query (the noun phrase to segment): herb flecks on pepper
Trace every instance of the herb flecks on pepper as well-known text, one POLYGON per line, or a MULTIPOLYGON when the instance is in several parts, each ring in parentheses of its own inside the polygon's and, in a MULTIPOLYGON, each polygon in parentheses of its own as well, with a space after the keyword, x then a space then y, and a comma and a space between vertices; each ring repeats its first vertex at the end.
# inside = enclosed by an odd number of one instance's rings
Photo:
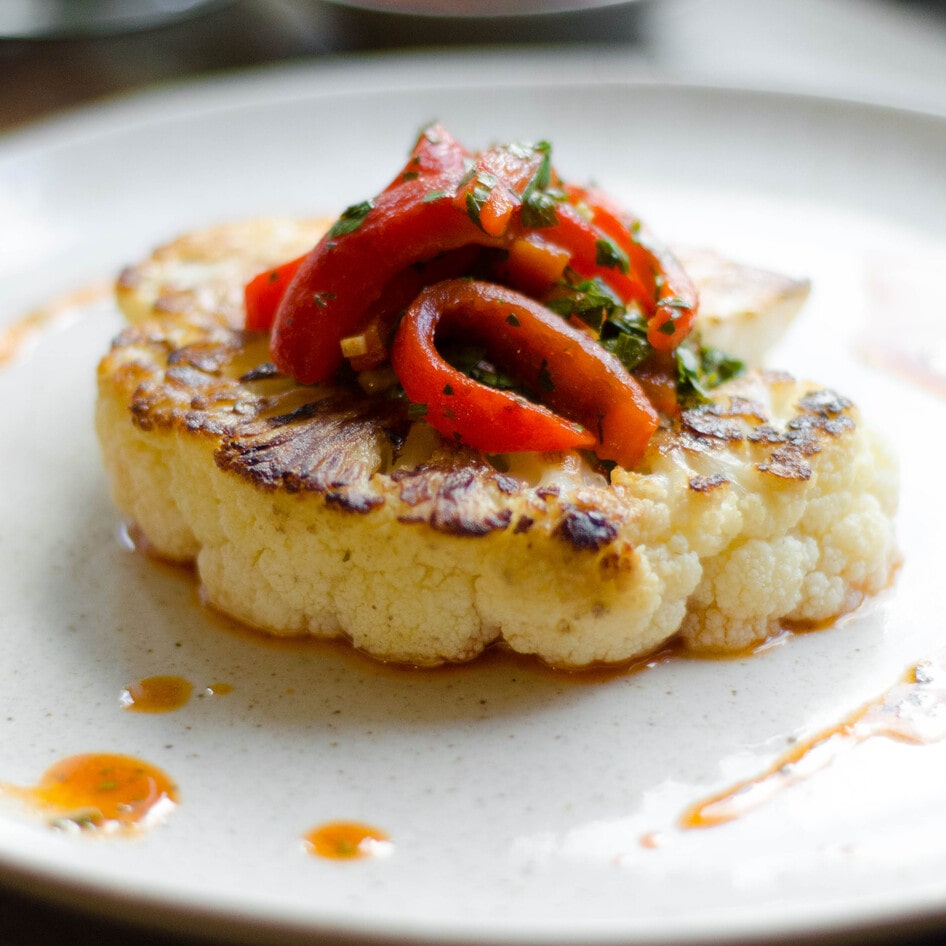
MULTIPOLYGON (((671 254, 634 218, 597 190, 564 184, 553 168, 549 143, 500 145, 472 154, 438 124, 423 129, 406 164, 380 195, 348 207, 319 244, 306 257, 261 275, 247 285, 247 328, 272 331, 271 352, 275 367, 304 385, 328 380, 347 358, 356 371, 373 370, 389 362, 409 400, 423 407, 425 420, 450 439, 490 453, 536 450, 592 449, 602 459, 633 467, 657 425, 657 413, 644 392, 654 390, 653 375, 660 374, 688 399, 704 396, 706 385, 737 370, 731 362, 702 355, 698 346, 681 347, 692 327, 698 304, 694 286, 671 254), (473 360, 444 356, 447 350, 481 353, 473 360)), ((660 410, 675 408, 675 398, 661 397, 660 410)))

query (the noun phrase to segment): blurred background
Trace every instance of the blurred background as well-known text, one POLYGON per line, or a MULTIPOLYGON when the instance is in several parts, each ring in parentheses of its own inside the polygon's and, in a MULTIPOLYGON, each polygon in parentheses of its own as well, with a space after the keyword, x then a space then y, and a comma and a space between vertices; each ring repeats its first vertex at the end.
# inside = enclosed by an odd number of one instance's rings
POLYGON ((359 0, 354 4, 319 0, 1 0, 0 5, 0 132, 66 108, 144 87, 235 69, 351 54, 370 55, 435 47, 530 46, 601 44, 620 49, 661 76, 848 95, 938 111, 946 108, 946 0, 541 0, 359 0))

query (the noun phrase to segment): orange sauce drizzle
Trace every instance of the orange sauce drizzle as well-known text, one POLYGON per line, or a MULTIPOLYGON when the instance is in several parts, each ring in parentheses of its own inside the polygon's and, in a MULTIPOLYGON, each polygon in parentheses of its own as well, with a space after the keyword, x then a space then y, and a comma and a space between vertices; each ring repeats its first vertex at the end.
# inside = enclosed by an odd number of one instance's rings
POLYGON ((129 833, 150 826, 170 811, 178 802, 177 788, 171 779, 159 769, 139 759, 121 754, 89 753, 68 757, 56 763, 44 773, 37 785, 29 787, 4 786, 3 791, 16 795, 48 814, 53 826, 66 829, 129 833))
POLYGON ((61 295, 49 303, 34 310, 0 330, 0 367, 4 366, 20 355, 28 345, 32 343, 44 332, 75 317, 81 309, 95 302, 108 298, 112 291, 112 282, 97 282, 61 295))
POLYGON ((123 709, 134 712, 149 713, 160 713, 169 712, 182 708, 189 700, 193 690, 192 684, 182 677, 171 675, 158 675, 144 678, 128 685, 121 691, 120 702, 123 709))
POLYGON ((915 745, 930 744, 946 738, 946 667, 930 661, 922 661, 878 699, 865 705, 837 724, 797 744, 761 773, 700 801, 686 809, 679 819, 679 826, 685 829, 709 828, 730 822, 768 802, 777 794, 824 768, 842 753, 872 738, 880 736, 915 745))
POLYGON ((307 852, 319 857, 334 860, 350 860, 386 856, 391 852, 391 843, 387 834, 379 829, 363 823, 351 821, 333 821, 315 827, 304 835, 303 839, 307 852))

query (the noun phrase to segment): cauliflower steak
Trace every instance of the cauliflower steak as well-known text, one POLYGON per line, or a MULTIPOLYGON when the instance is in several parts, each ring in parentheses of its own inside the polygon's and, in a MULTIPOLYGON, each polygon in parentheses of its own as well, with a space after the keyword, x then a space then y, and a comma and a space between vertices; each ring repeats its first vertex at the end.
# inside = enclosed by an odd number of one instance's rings
POLYGON ((821 387, 759 370, 715 389, 712 401, 663 423, 637 469, 602 471, 577 453, 485 455, 450 442, 410 413, 403 401, 372 395, 353 382, 302 386, 272 370, 265 336, 242 331, 240 288, 251 275, 309 245, 317 222, 259 221, 208 230, 167 246, 119 278, 118 299, 130 322, 98 366, 97 428, 114 500, 159 556, 195 564, 208 602, 236 619, 273 634, 349 638, 355 647, 379 659, 423 666, 470 660, 495 641, 566 669, 625 661, 652 651, 678 633, 692 651, 732 652, 754 645, 788 623, 818 624, 842 614, 886 584, 897 559, 891 521, 896 501, 896 472, 892 459, 846 397, 821 387))

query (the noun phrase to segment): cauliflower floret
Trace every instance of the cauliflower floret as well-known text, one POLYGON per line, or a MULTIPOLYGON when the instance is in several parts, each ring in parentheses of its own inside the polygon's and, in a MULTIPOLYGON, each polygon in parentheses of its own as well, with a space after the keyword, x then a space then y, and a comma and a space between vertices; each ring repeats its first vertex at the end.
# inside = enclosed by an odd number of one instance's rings
MULTIPOLYGON (((828 391, 798 399, 804 412, 796 416, 775 398, 776 425, 799 436, 785 441, 784 454, 762 470, 755 466, 729 467, 729 474, 741 472, 732 482, 742 514, 742 528, 714 554, 704 559, 702 579, 692 596, 680 631, 689 650, 728 653, 749 648, 785 626, 821 624, 855 608, 866 595, 880 591, 889 581, 898 558, 892 521, 896 506, 896 463, 886 447, 860 420, 852 404, 828 391)), ((745 444, 750 455, 755 446, 745 444)))

